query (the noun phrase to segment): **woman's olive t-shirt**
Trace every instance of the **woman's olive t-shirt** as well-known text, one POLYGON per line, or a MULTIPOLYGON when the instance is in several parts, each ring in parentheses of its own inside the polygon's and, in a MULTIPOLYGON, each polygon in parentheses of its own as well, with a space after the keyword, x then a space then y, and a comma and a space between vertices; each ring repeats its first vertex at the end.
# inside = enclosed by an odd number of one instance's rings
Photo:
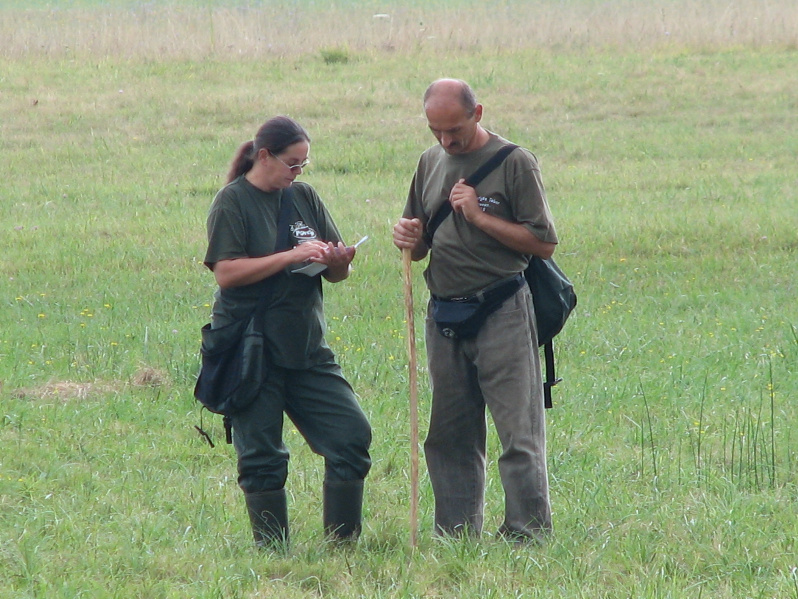
MULTIPOLYGON (((332 359, 333 355, 324 339, 325 324, 323 310, 321 275, 290 274, 291 267, 256 284, 216 290, 212 315, 212 327, 217 328, 237 319, 247 318, 263 304, 263 328, 270 357, 277 366, 294 369, 302 369, 332 359), (262 302, 264 293, 268 297, 262 302)), ((210 268, 220 260, 265 256, 274 253, 277 237, 277 223, 284 191, 265 192, 255 187, 243 175, 221 189, 211 205, 207 221, 208 247, 204 262, 210 268)), ((289 242, 292 248, 301 242, 315 239, 335 243, 343 239, 323 203, 313 188, 305 183, 294 182, 292 186, 294 209, 290 219, 289 242)))

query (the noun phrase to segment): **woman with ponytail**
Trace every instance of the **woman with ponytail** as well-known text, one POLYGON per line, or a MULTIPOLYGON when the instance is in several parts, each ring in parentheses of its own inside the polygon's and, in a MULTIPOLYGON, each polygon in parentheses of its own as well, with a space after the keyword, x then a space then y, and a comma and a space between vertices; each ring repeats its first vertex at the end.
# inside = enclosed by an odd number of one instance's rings
POLYGON ((255 542, 262 548, 286 548, 289 532, 285 485, 287 480, 289 452, 282 439, 284 414, 291 420, 314 452, 324 457, 323 523, 326 534, 336 541, 356 539, 360 532, 363 483, 370 468, 371 428, 325 339, 321 278, 332 284, 347 279, 356 249, 345 244, 325 205, 311 186, 295 180, 309 163, 310 137, 296 121, 282 115, 264 122, 253 140, 242 144, 234 156, 225 185, 218 193, 211 206, 207 222, 208 242, 205 264, 213 272, 218 285, 212 315, 213 329, 250 316, 260 309, 269 365, 267 379, 254 403, 232 417, 233 441, 238 457, 238 481, 245 497, 255 542), (284 202, 289 211, 287 247, 277 248, 278 222, 284 202))

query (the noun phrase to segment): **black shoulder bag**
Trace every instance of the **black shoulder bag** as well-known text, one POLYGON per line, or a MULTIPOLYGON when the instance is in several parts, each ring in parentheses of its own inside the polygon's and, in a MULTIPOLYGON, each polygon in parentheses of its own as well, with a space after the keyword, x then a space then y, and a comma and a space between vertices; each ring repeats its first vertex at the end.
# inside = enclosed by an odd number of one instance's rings
MULTIPOLYGON (((268 362, 265 353, 265 342, 261 323, 262 313, 275 279, 281 275, 278 273, 264 281, 262 295, 257 307, 250 316, 218 328, 212 328, 210 322, 201 328, 202 341, 200 350, 201 365, 194 391, 195 398, 209 411, 223 415, 227 444, 232 443, 232 432, 230 416, 248 407, 257 396, 266 378, 268 362)), ((292 191, 290 187, 283 191, 277 227, 277 238, 275 252, 288 248, 289 222, 293 207, 292 191)), ((213 446, 208 434, 199 426, 195 426, 199 433, 213 446)))
MULTIPOLYGON (((539 346, 543 346, 546 368, 546 375, 544 383, 544 404, 547 409, 553 406, 551 388, 557 385, 562 379, 556 377, 553 344, 553 339, 563 328, 567 319, 577 304, 577 298, 571 282, 551 258, 546 260, 533 256, 523 274, 530 288, 535 312, 539 346)), ((464 181, 467 185, 474 187, 503 162, 508 155, 519 146, 508 144, 499 149, 492 157, 464 181)), ((427 223, 425 240, 431 248, 434 234, 438 227, 452 212, 452 206, 447 200, 427 223)))

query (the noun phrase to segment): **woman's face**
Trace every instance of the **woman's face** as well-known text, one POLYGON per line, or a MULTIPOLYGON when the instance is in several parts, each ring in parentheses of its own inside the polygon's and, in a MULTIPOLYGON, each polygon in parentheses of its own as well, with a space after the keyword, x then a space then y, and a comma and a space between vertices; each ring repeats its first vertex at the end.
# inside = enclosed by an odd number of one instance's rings
POLYGON ((287 147, 284 151, 276 155, 272 154, 266 150, 261 150, 261 160, 265 170, 264 175, 272 189, 283 189, 289 187, 295 179, 309 163, 309 142, 301 141, 287 147))

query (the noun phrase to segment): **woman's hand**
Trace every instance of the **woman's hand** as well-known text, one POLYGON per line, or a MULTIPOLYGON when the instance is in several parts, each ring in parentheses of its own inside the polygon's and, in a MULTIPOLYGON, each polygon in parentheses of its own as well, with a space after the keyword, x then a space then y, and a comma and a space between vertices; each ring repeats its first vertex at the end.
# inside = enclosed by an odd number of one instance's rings
POLYGON ((323 261, 328 244, 317 240, 312 240, 297 245, 290 251, 291 255, 291 261, 297 263, 308 261, 326 263, 323 261))
POLYGON ((346 246, 341 242, 334 244, 330 242, 324 245, 322 258, 312 260, 327 265, 328 268, 323 272, 323 276, 330 282, 337 282, 346 279, 349 275, 350 269, 350 265, 357 251, 354 246, 346 246))
POLYGON ((313 261, 319 262, 325 264, 329 267, 334 268, 344 266, 348 266, 352 261, 356 252, 354 246, 346 246, 341 242, 334 244, 330 242, 326 244, 322 251, 322 257, 313 261))

